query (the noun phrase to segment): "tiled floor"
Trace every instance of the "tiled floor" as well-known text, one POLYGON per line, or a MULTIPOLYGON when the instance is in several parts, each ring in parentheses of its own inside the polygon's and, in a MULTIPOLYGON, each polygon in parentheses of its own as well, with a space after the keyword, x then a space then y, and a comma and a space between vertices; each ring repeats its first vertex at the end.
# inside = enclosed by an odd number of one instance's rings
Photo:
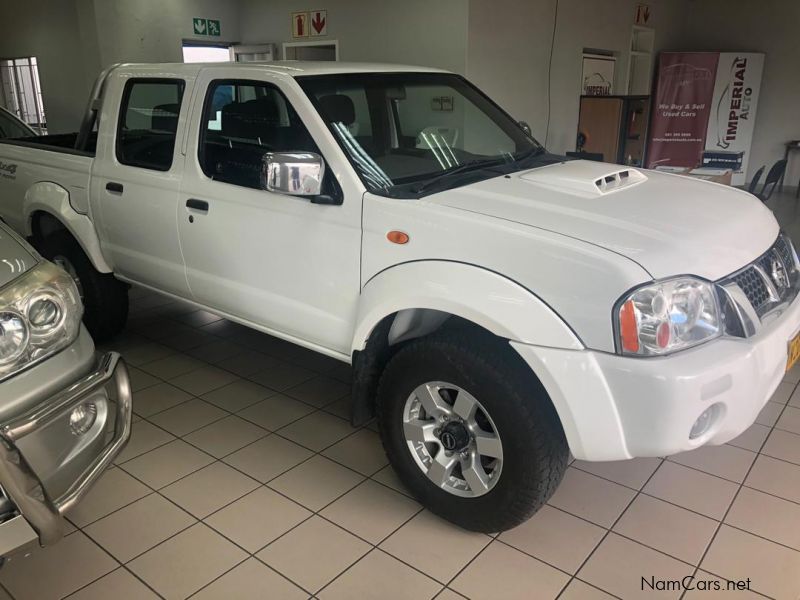
MULTIPOLYGON (((751 592, 721 593, 719 597, 800 599, 800 369, 789 374, 752 428, 732 443, 672 457, 616 463, 573 463, 555 497, 526 524, 495 537, 465 532, 431 515, 405 493, 388 466, 374 428, 352 429, 347 421, 349 367, 139 289, 133 289, 129 330, 111 345, 122 351, 132 368, 136 421, 131 441, 116 465, 69 518, 76 528, 57 546, 10 560, 0 573, 0 598, 43 600, 50 598, 97 599, 199 598, 204 599, 315 598, 563 599, 681 597, 681 591, 642 591, 642 578, 666 581, 696 575, 696 581, 751 580, 751 592)), ((686 598, 718 597, 699 590, 682 595, 686 598)))

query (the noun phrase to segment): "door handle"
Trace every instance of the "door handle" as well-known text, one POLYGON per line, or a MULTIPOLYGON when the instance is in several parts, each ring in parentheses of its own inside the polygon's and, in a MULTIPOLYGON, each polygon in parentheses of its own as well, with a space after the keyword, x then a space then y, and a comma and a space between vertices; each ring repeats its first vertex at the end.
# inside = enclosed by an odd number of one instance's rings
POLYGON ((191 209, 204 212, 208 212, 209 208, 209 204, 207 201, 191 198, 186 201, 186 207, 191 209))
POLYGON ((106 185, 106 191, 117 194, 122 194, 124 189, 122 184, 113 182, 108 182, 106 185))

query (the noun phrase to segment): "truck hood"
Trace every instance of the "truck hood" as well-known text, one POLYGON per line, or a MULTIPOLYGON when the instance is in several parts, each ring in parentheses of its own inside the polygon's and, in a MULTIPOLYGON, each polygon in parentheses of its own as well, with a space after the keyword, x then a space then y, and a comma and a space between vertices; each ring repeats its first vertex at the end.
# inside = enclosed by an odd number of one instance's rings
POLYGON ((429 196, 428 200, 433 203, 551 231, 596 245, 629 258, 639 264, 656 279, 682 274, 692 274, 715 281, 752 261, 768 249, 780 231, 773 214, 752 195, 737 189, 688 177, 602 163, 577 160, 565 162, 495 178, 429 196))
POLYGON ((4 224, 0 221, 0 288, 11 282, 37 264, 38 260, 31 251, 28 245, 15 234, 4 224))

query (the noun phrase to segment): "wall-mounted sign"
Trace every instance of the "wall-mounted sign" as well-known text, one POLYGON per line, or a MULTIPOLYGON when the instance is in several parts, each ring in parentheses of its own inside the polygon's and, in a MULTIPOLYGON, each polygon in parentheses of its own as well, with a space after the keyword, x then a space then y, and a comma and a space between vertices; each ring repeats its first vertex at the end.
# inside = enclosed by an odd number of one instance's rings
POLYGON ((636 25, 643 26, 647 26, 651 16, 651 7, 645 4, 638 4, 636 8, 634 23, 636 25))
POLYGON ((616 59, 610 56, 592 55, 584 55, 583 60, 582 95, 599 96, 611 95, 613 91, 614 74, 616 59))
POLYGON ((295 12, 291 14, 292 37, 299 38, 307 37, 310 35, 308 26, 309 18, 309 12, 295 12))
POLYGON ((193 18, 193 34, 198 35, 217 37, 221 36, 221 28, 220 21, 215 19, 193 18))
POLYGON ((310 36, 323 36, 327 35, 327 10, 310 11, 310 36))
POLYGON ((326 36, 328 22, 326 10, 315 10, 311 11, 295 12, 291 13, 292 38, 296 38, 326 36))

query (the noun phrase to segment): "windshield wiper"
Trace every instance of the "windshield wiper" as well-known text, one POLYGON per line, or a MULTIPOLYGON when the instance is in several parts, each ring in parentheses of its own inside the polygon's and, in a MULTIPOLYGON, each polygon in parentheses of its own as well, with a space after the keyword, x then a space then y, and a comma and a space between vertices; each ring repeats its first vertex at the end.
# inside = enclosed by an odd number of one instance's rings
POLYGON ((448 179, 453 176, 467 172, 482 170, 501 165, 507 162, 503 159, 487 159, 482 160, 476 160, 467 162, 455 167, 446 170, 424 183, 413 188, 412 193, 419 194, 429 190, 439 184, 444 180, 448 179))
POLYGON ((514 157, 514 162, 519 163, 531 158, 541 155, 546 153, 546 149, 542 146, 537 146, 533 148, 524 152, 519 155, 514 157))

